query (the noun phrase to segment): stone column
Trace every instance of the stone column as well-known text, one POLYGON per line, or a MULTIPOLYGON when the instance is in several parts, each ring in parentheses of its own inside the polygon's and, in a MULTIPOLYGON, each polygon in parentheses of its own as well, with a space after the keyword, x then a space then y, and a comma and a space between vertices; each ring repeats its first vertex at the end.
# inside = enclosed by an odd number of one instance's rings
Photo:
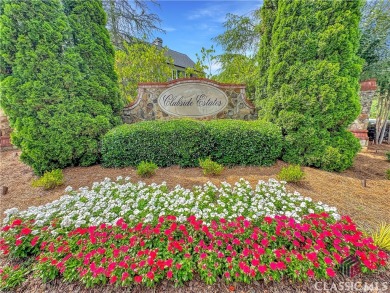
POLYGON ((360 82, 361 87, 360 94, 360 100, 362 108, 360 115, 356 119, 350 126, 349 129, 360 141, 362 148, 367 147, 369 139, 367 134, 368 132, 367 128, 369 121, 369 117, 372 101, 374 97, 377 87, 375 78, 360 82))
POLYGON ((9 125, 7 116, 5 114, 1 108, 0 109, 0 150, 7 149, 13 146, 12 145, 10 142, 10 134, 12 130, 11 129, 9 125))

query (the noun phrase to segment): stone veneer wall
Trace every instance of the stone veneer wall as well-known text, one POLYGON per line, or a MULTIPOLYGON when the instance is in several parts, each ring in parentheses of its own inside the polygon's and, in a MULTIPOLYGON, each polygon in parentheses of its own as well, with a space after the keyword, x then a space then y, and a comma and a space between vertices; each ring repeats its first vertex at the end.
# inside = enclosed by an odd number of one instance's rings
POLYGON ((7 116, 5 114, 1 108, 0 109, 0 150, 6 150, 12 148, 12 144, 10 142, 10 135, 12 131, 12 130, 10 127, 7 116))
POLYGON ((213 86, 224 92, 228 98, 228 104, 222 111, 217 114, 196 119, 206 120, 215 119, 234 119, 253 120, 257 119, 257 112, 254 106, 250 101, 246 99, 245 90, 245 85, 239 84, 225 84, 202 78, 183 78, 164 83, 140 83, 138 89, 138 96, 136 101, 124 108, 122 118, 125 123, 133 123, 146 120, 166 120, 178 118, 178 116, 171 115, 163 111, 158 104, 158 97, 163 91, 171 87, 184 84, 204 84, 213 86))
POLYGON ((349 129, 360 141, 362 147, 367 147, 369 139, 368 136, 368 132, 367 127, 368 127, 370 111, 372 103, 377 87, 375 78, 370 80, 362 81, 361 84, 360 97, 360 101, 362 109, 360 115, 356 119, 350 126, 349 129))

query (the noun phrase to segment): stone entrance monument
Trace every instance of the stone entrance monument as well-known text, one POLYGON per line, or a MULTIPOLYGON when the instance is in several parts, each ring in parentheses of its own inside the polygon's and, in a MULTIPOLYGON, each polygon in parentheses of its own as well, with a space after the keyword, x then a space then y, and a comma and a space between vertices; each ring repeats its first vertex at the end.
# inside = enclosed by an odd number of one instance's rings
POLYGON ((225 84, 216 82, 208 79, 196 78, 186 78, 174 80, 166 83, 140 83, 138 87, 138 96, 135 102, 124 108, 122 117, 125 123, 132 123, 147 120, 165 120, 184 117, 206 120, 213 119, 235 119, 252 120, 257 119, 257 113, 253 104, 245 97, 245 85, 239 84, 225 84))

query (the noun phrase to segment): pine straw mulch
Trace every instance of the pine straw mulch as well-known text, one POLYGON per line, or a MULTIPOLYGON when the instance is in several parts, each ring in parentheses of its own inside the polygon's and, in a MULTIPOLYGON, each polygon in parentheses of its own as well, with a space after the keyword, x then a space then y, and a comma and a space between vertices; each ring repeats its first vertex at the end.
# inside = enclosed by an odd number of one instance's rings
MULTIPOLYGON (((187 188, 205 183, 209 180, 218 185, 222 180, 233 184, 241 178, 248 180, 253 186, 260 180, 267 180, 275 177, 285 163, 281 161, 270 167, 237 167, 225 169, 219 177, 208 177, 203 175, 201 168, 190 168, 182 169, 176 166, 159 169, 154 177, 145 179, 138 176, 134 168, 129 167, 120 169, 104 168, 99 165, 88 167, 73 167, 64 169, 65 185, 50 191, 45 191, 40 188, 34 188, 30 185, 35 178, 31 168, 19 160, 20 151, 13 150, 0 153, 0 187, 4 185, 9 187, 8 193, 0 196, 0 216, 9 208, 16 207, 23 210, 31 206, 37 206, 53 201, 63 195, 64 188, 69 185, 76 189, 85 186, 91 186, 94 181, 102 181, 106 176, 114 180, 118 176, 130 176, 132 181, 136 182, 142 180, 149 184, 153 182, 159 183, 166 181, 170 189, 179 184, 187 188)), ((309 196, 316 201, 321 201, 329 205, 337 207, 341 214, 348 214, 363 229, 371 229, 377 227, 378 223, 384 221, 390 224, 390 181, 385 179, 385 171, 390 168, 390 163, 386 159, 385 153, 390 150, 390 145, 372 145, 364 152, 359 153, 355 159, 354 165, 349 169, 340 173, 333 173, 307 167, 303 168, 306 175, 304 181, 296 184, 288 184, 288 189, 292 191, 296 190, 305 196, 309 196), (362 179, 366 179, 366 187, 362 187, 362 179)))
POLYGON ((82 284, 77 282, 67 283, 60 279, 56 279, 48 283, 44 283, 40 280, 29 275, 29 279, 16 289, 15 293, 65 293, 69 292, 98 293, 120 293, 124 292, 141 293, 165 293, 169 292, 182 293, 218 293, 222 292, 239 293, 302 293, 325 292, 333 292, 354 293, 358 292, 381 293, 386 293, 390 292, 390 267, 389 263, 386 270, 369 275, 358 275, 352 278, 345 277, 339 274, 330 280, 315 280, 303 282, 293 282, 287 279, 279 282, 272 282, 266 283, 262 281, 256 281, 250 284, 240 283, 233 283, 227 284, 222 280, 218 280, 214 285, 207 285, 197 276, 192 280, 185 283, 177 288, 173 282, 165 280, 160 283, 155 287, 150 288, 140 285, 135 285, 128 287, 117 287, 110 285, 98 286, 88 289, 82 284), (347 290, 348 283, 350 289, 352 285, 352 290, 347 290))
MULTIPOLYGON (((355 160, 353 167, 341 173, 327 172, 312 168, 304 168, 306 176, 304 181, 297 184, 287 184, 290 191, 298 190, 302 195, 311 197, 316 201, 321 201, 338 208, 341 214, 349 214, 362 229, 366 230, 375 228, 380 221, 390 223, 390 181, 385 179, 385 171, 390 168, 390 163, 386 160, 385 153, 390 151, 390 145, 371 145, 366 151, 359 153, 355 160), (360 182, 365 178, 368 185, 364 188, 360 182)), ((285 280, 275 283, 255 282, 249 285, 240 283, 226 284, 221 280, 212 286, 207 285, 197 277, 181 286, 176 288, 173 282, 164 281, 153 288, 148 288, 141 286, 133 286, 126 288, 118 288, 107 285, 88 289, 80 283, 65 283, 60 278, 46 284, 30 275, 25 283, 18 287, 15 292, 62 292, 185 292, 281 292, 308 292, 390 292, 390 263, 385 271, 369 275, 360 275, 353 278, 346 278, 340 275, 331 280, 323 281, 310 281, 301 283, 285 280), (348 291, 346 282, 353 282, 354 289, 348 291), (384 290, 383 285, 387 285, 388 289, 384 290), (364 290, 365 284, 369 290, 364 290)), ((233 184, 241 178, 248 180, 253 186, 260 180, 267 180, 274 177, 286 163, 279 161, 272 167, 236 167, 224 170, 221 176, 215 177, 204 177, 200 168, 181 169, 176 166, 172 167, 159 169, 154 177, 147 179, 141 179, 136 173, 134 168, 107 169, 100 166, 68 168, 64 170, 65 180, 65 186, 69 185, 75 188, 86 186, 91 186, 94 181, 100 181, 107 177, 114 179, 118 176, 130 176, 134 182, 142 180, 149 184, 153 182, 160 183, 164 181, 172 188, 178 184, 190 189, 194 185, 201 185, 209 180, 218 185, 222 180, 233 184)), ((8 186, 9 190, 6 195, 0 195, 0 213, 11 207, 25 209, 30 206, 44 204, 59 198, 63 193, 64 186, 50 191, 45 191, 39 188, 34 188, 30 185, 35 178, 31 168, 19 161, 20 151, 14 150, 0 153, 0 186, 8 186)), ((0 262, 4 264, 9 261, 1 257, 0 262)))

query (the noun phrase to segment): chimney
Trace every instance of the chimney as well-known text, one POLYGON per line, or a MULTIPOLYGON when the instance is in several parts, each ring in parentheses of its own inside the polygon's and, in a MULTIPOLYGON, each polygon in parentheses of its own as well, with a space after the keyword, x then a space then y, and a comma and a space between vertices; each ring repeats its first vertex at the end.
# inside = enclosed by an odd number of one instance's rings
POLYGON ((154 45, 160 47, 162 47, 163 40, 161 38, 157 37, 153 42, 154 45))

